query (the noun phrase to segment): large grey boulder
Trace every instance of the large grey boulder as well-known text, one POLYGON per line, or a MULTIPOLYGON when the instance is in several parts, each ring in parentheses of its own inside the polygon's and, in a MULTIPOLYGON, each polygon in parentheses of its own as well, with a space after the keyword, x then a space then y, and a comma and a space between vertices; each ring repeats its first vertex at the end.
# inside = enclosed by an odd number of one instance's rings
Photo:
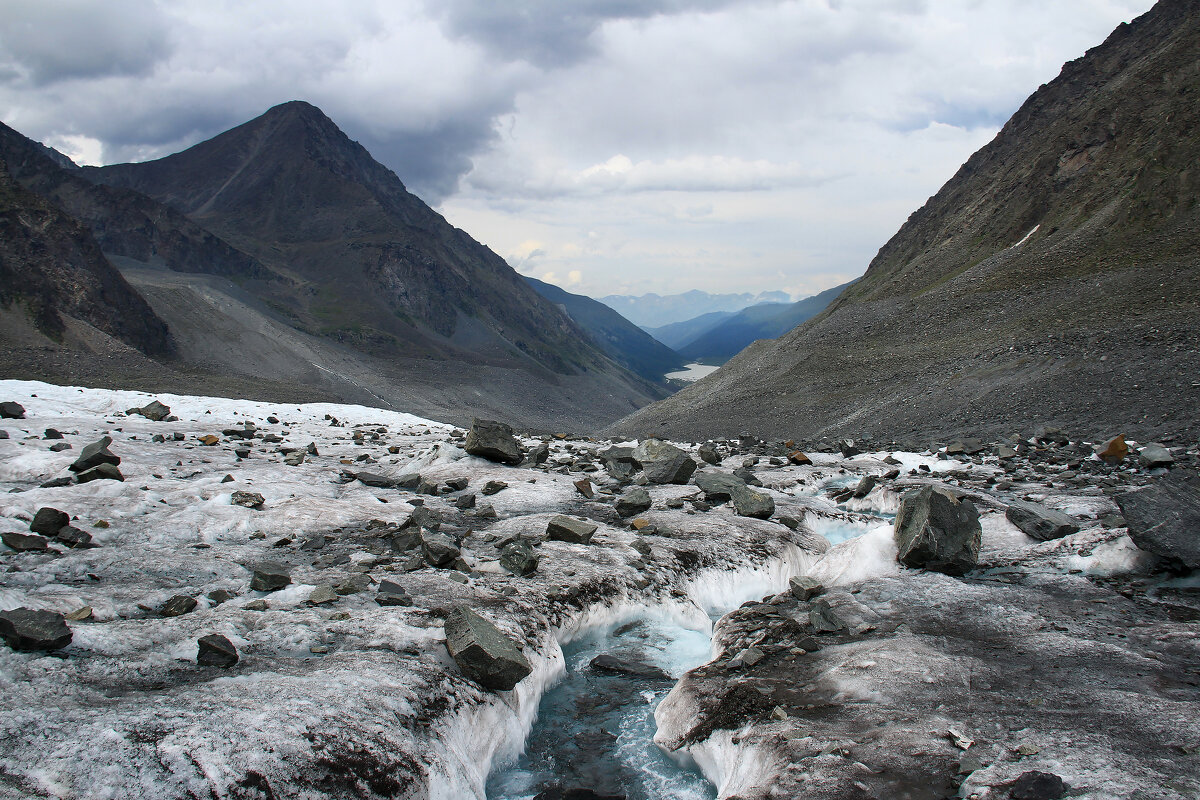
POLYGON ((504 545, 500 552, 499 561, 502 567, 511 573, 520 577, 526 577, 536 572, 540 562, 540 558, 529 542, 522 539, 516 539, 504 545))
POLYGON ((1126 521, 1131 539, 1140 548, 1192 569, 1200 568, 1200 481, 1177 473, 1165 476, 1144 488, 1119 494, 1115 498, 1126 521))
POLYGON ((14 650, 55 650, 64 647, 72 641, 72 633, 62 614, 53 612, 22 607, 16 609, 0 612, 0 635, 14 650))
POLYGON ((269 561, 257 564, 252 567, 252 578, 249 589, 256 591, 275 591, 283 588, 291 584, 290 570, 284 565, 277 562, 269 561))
POLYGON ((465 439, 464 448, 466 452, 492 461, 517 466, 523 459, 523 453, 511 427, 499 421, 475 419, 465 439))
POLYGON ((613 478, 620 481, 627 481, 631 479, 639 468, 638 462, 633 457, 633 448, 621 446, 614 446, 598 453, 598 457, 602 462, 606 471, 613 478))
POLYGON ((109 447, 112 443, 111 437, 104 435, 101 439, 84 447, 76 461, 69 466, 70 471, 78 473, 83 472, 102 464, 119 465, 121 459, 109 451, 109 447))
POLYGON ((1035 503, 1015 500, 1006 511, 1006 519, 1030 537, 1043 541, 1061 538, 1076 533, 1080 528, 1077 522, 1070 516, 1035 503))
POLYGON ((9 419, 25 419, 25 410, 23 406, 18 403, 10 401, 0 402, 0 418, 9 419))
POLYGON ((638 463, 650 482, 658 484, 686 484, 696 469, 697 465, 687 452, 669 443, 655 439, 649 439, 639 444, 632 452, 632 458, 638 463))
POLYGON ((962 575, 977 565, 981 542, 981 529, 977 510, 969 500, 960 500, 948 491, 939 487, 926 486, 903 495, 895 522, 894 535, 898 550, 898 560, 904 565, 915 568, 923 568, 951 575, 962 575))
POLYGON ((50 507, 42 507, 36 513, 30 525, 30 530, 34 533, 50 536, 56 536, 58 531, 70 524, 70 516, 66 513, 50 507))
POLYGON ((763 519, 769 518, 774 512, 775 508, 774 501, 768 494, 747 487, 734 493, 732 497, 736 513, 741 516, 763 519))
POLYGON ((620 517, 629 517, 648 510, 652 504, 651 496, 644 488, 636 487, 625 494, 616 501, 615 509, 620 517))
POLYGON ((445 567, 454 562, 461 554, 460 548, 451 537, 443 533, 431 532, 424 532, 422 536, 422 551, 427 563, 434 567, 445 567))
POLYGON ((705 493, 706 501, 718 503, 732 500, 737 513, 742 516, 766 519, 774 513, 775 508, 773 499, 765 493, 750 489, 742 478, 736 475, 722 472, 702 472, 695 475, 695 484, 705 493))
POLYGON ((517 642, 483 617, 464 605, 455 605, 448 611, 444 627, 447 648, 451 656, 465 675, 491 690, 506 691, 515 687, 517 683, 532 672, 532 667, 522 653, 517 642))
POLYGON ((576 519, 562 515, 557 515, 549 521, 547 528, 547 535, 549 540, 581 544, 589 544, 598 527, 595 523, 589 521, 576 519))

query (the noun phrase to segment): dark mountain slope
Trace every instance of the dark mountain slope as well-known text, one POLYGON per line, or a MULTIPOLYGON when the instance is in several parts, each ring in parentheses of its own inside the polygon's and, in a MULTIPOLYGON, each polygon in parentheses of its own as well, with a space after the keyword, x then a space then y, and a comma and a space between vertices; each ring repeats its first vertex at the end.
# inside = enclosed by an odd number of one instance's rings
POLYGON ((238 251, 176 210, 134 191, 97 185, 83 177, 79 169, 66 157, 0 123, 0 155, 8 164, 12 176, 24 186, 86 225, 105 254, 126 257, 149 263, 161 263, 176 271, 225 275, 248 279, 279 280, 278 276, 252 257, 238 251))
POLYGON ((704 333, 720 324, 724 320, 730 318, 736 312, 716 311, 702 314, 694 318, 657 327, 643 328, 646 332, 662 343, 677 350, 689 344, 704 333))
POLYGON ((103 255, 87 228, 18 184, 9 173, 4 161, 0 158, 0 308, 7 317, 27 318, 40 333, 52 340, 62 340, 71 320, 78 320, 149 355, 170 357, 175 349, 166 325, 103 255))
POLYGON ((777 338, 823 311, 850 283, 840 285, 794 303, 782 304, 766 303, 748 307, 723 320, 677 350, 686 360, 714 364, 723 364, 755 340, 777 338))
POLYGON ((581 328, 588 333, 601 349, 615 361, 646 380, 660 383, 665 373, 681 368, 684 362, 675 352, 604 304, 589 297, 573 294, 556 286, 525 276, 526 281, 542 296, 558 306, 581 328))
POLYGON ((1196 436, 1200 403, 1200 169, 1200 1, 1170 0, 1117 31, 1029 98, 990 144, 982 149, 881 248, 864 277, 819 316, 775 342, 759 342, 698 384, 617 424, 615 430, 691 437, 754 431, 764 435, 810 437, 839 434, 922 440, 961 433, 1008 434, 1049 422, 1092 437, 1122 431, 1139 437, 1196 436))

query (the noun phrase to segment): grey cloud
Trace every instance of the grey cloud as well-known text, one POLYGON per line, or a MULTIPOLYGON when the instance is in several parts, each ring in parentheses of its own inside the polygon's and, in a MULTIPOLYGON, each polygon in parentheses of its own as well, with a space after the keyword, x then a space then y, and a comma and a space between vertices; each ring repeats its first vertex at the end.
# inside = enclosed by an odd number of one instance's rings
POLYGON ((74 0, 53 3, 4 0, 0 5, 4 23, 0 31, 0 70, 5 81, 21 80, 37 88, 70 79, 149 74, 172 50, 169 26, 163 14, 151 0, 108 0, 103 3, 74 0))

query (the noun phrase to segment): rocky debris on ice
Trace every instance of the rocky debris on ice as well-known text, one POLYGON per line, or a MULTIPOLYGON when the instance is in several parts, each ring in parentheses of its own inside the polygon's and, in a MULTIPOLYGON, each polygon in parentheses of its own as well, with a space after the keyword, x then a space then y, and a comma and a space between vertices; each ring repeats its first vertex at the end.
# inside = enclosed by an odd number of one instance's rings
POLYGON ((148 419, 155 421, 162 421, 167 419, 171 414, 171 408, 156 399, 145 405, 140 407, 131 408, 126 411, 126 415, 140 415, 148 419))
POLYGON ((895 535, 900 562, 910 567, 930 569, 952 575, 961 575, 976 566, 981 542, 981 531, 978 513, 970 500, 957 498, 943 487, 925 486, 905 494, 901 500, 895 523, 895 535))
POLYGON ((547 522, 547 538, 553 541, 557 541, 581 544, 589 544, 598 528, 597 524, 589 521, 577 519, 563 515, 556 515, 547 522))
POLYGON ((225 635, 218 634, 210 634, 197 639, 198 650, 196 659, 198 665, 228 668, 237 664, 239 660, 239 655, 236 648, 225 635))
POLYGON ((1116 498, 1128 527, 1130 537, 1138 547, 1189 569, 1200 569, 1200 479, 1181 475, 1165 476, 1157 482, 1143 488, 1118 494, 1116 498))
POLYGON ((0 402, 0 419, 11 419, 18 420, 25 419, 25 409, 21 404, 10 401, 0 402))
POLYGON ((54 612, 21 607, 0 612, 0 637, 11 647, 16 650, 57 650, 66 646, 72 641, 73 635, 62 615, 54 612))
POLYGON ((1039 504, 1022 501, 1012 501, 1006 511, 1006 519, 1032 538, 1043 541, 1060 538, 1079 532, 1080 525, 1069 515, 1047 508, 1039 504))
POLYGON ((634 448, 631 455, 633 460, 643 472, 650 483, 659 484, 685 484, 696 470, 696 463, 685 450, 657 439, 647 439, 634 448))
POLYGON ((467 453, 500 463, 511 465, 521 464, 523 458, 522 449, 511 427, 499 421, 475 419, 466 437, 463 448, 467 453))
POLYGON ((512 690, 519 681, 532 672, 532 667, 521 651, 519 644, 489 621, 465 605, 456 605, 448 611, 444 625, 447 649, 459 668, 472 679, 489 689, 503 691, 512 690))

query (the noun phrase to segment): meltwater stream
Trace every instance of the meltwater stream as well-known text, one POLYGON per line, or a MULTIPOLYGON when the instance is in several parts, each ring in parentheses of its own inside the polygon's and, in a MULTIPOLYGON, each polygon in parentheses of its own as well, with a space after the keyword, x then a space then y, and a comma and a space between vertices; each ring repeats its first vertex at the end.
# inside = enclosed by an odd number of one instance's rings
POLYGON ((570 789, 589 789, 599 796, 623 797, 629 800, 714 800, 716 792, 697 770, 680 766, 654 745, 654 709, 683 673, 710 660, 711 640, 709 634, 690 630, 669 619, 647 616, 590 633, 565 646, 566 675, 541 701, 538 720, 526 744, 526 751, 514 765, 492 774, 487 783, 488 800, 554 799, 570 789))

